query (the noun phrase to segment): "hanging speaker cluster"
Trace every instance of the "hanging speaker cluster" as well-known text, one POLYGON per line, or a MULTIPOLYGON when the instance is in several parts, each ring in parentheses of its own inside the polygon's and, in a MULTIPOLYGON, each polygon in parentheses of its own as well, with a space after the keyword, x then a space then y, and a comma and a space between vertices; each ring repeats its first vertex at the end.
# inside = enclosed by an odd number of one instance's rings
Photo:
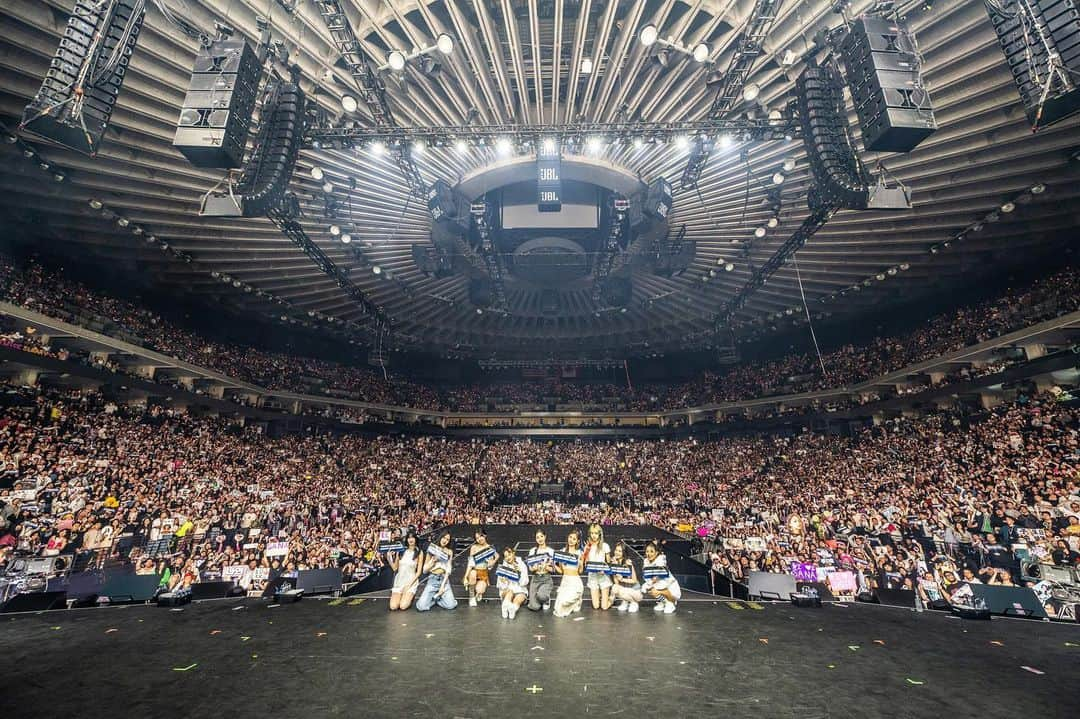
POLYGON ((866 209, 868 198, 867 181, 847 134, 847 118, 843 111, 843 95, 841 81, 837 72, 830 66, 820 67, 810 63, 796 81, 796 95, 799 113, 804 129, 804 143, 813 177, 818 191, 809 196, 815 202, 848 209, 866 209))
POLYGON ((292 82, 279 82, 273 89, 263 109, 263 120, 254 151, 246 163, 240 182, 233 192, 215 192, 204 197, 201 214, 205 216, 236 216, 251 217, 264 215, 280 207, 294 169, 303 135, 305 111, 305 95, 298 85, 292 82))
POLYGON ((108 126, 145 16, 143 0, 77 0, 53 59, 37 94, 24 111, 21 127, 30 132, 86 154, 95 155, 108 126))

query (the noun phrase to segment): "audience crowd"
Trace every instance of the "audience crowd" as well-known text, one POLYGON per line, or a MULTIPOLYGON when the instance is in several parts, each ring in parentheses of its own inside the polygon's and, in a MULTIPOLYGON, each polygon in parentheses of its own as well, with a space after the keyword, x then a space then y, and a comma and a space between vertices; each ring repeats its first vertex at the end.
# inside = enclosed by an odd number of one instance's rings
POLYGON ((455 523, 624 523, 655 525, 694 536, 709 549, 714 570, 740 582, 752 571, 792 572, 792 564, 810 565, 816 573, 853 569, 866 587, 915 588, 929 601, 953 596, 968 583, 1023 584, 1028 560, 1075 568, 1080 558, 1080 412, 1067 393, 1031 395, 974 416, 949 413, 892 421, 849 437, 811 433, 695 439, 601 442, 484 441, 402 436, 263 436, 257 428, 157 407, 121 407, 98 393, 0 385, 0 570, 21 556, 72 556, 77 567, 128 564, 171 587, 224 578, 254 589, 271 573, 340 566, 346 581, 359 580, 383 564, 376 546, 389 537, 455 523))
MULTIPOLYGON (((668 409, 849 386, 929 358, 998 336, 1027 325, 1080 309, 1080 270, 1071 265, 1025 286, 1012 288, 994 299, 942 313, 905 335, 877 338, 867 344, 841 346, 825 353, 820 362, 814 354, 792 354, 768 361, 742 363, 718 372, 705 372, 691 381, 670 385, 643 385, 632 388, 609 383, 560 381, 479 384, 438 388, 379 370, 216 341, 187 329, 138 304, 109 296, 33 263, 22 266, 0 257, 0 299, 69 321, 94 324, 101 331, 141 343, 148 348, 262 387, 424 409, 459 411, 486 411, 495 406, 514 405, 547 408, 552 404, 577 403, 597 408, 639 411, 668 409)), ((2 344, 47 354, 53 351, 13 332, 0 338, 2 344)), ((1005 363, 996 363, 981 372, 999 371, 1005 363)), ((948 380, 965 378, 958 372, 948 380)))

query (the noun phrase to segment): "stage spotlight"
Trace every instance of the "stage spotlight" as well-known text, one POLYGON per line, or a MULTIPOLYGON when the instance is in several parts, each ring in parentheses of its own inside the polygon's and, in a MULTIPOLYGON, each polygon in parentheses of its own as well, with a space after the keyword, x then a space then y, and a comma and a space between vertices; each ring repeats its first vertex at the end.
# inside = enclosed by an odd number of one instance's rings
POLYGON ((455 148, 458 152, 463 154, 467 152, 469 148, 467 142, 462 139, 458 139, 455 144, 455 148))
POLYGON ((398 50, 392 50, 387 57, 387 64, 393 71, 402 71, 406 64, 406 58, 405 54, 398 50))
POLYGON ((743 100, 747 102, 753 102, 758 96, 760 92, 760 87, 755 83, 746 83, 743 89, 742 94, 743 100))
POLYGON ((358 101, 354 96, 346 94, 342 96, 340 101, 343 110, 347 113, 355 113, 358 109, 358 101))
POLYGON ((730 272, 734 270, 735 267, 734 264, 729 262, 725 264, 724 268, 726 272, 730 272))
POLYGON ((653 45, 658 40, 658 29, 654 24, 649 24, 642 28, 639 34, 639 40, 644 46, 649 47, 653 45))
POLYGON ((587 140, 587 149, 592 154, 598 154, 601 152, 603 145, 601 138, 593 136, 587 140))
POLYGON ((1000 207, 1001 211, 1005 213, 1010 213, 1014 211, 1016 207, 1015 203, 1010 201, 1005 203, 1000 207))
POLYGON ((328 180, 322 185, 322 189, 324 193, 329 194, 334 191, 334 186, 332 182, 328 180))
POLYGON ((53 173, 53 179, 57 182, 63 182, 66 178, 63 172, 57 171, 53 173))
POLYGON ((557 148, 556 141, 552 138, 545 138, 543 141, 543 151, 547 154, 554 154, 557 148))
POLYGON ((690 143, 689 137, 685 135, 681 135, 676 138, 675 143, 676 147, 681 150, 684 150, 688 148, 690 143))
POLYGON ((641 149, 644 145, 644 141, 641 137, 637 137, 633 139, 633 145, 634 149, 641 149))
POLYGON ((1039 183, 1030 188, 1031 193, 1036 195, 1045 192, 1046 188, 1045 184, 1039 183))
POLYGON ((783 163, 783 170, 786 172, 791 172, 795 169, 796 165, 796 160, 793 158, 786 158, 783 163))
POLYGON ((580 73, 584 75, 591 74, 593 67, 593 60, 589 57, 583 57, 580 64, 580 73))
POLYGON ((510 155, 513 149, 513 146, 509 138, 501 137, 497 139, 495 144, 496 150, 500 155, 510 155))
POLYGON ((760 238, 764 238, 767 232, 766 227, 762 226, 755 229, 754 232, 755 237, 760 238))
POLYGON ((121 216, 117 221, 117 222, 120 227, 124 228, 128 227, 130 223, 128 219, 121 216))
POLYGON ((336 225, 337 224, 333 224, 329 226, 329 231, 332 236, 336 236, 340 235, 341 231, 340 226, 336 225))
POLYGON ((778 226, 779 222, 778 217, 771 217, 767 222, 767 228, 774 228, 778 226))
POLYGON ((727 133, 722 133, 719 139, 720 148, 727 149, 732 145, 734 141, 732 136, 727 133))
POLYGON ((711 53, 710 48, 706 43, 700 43, 693 48, 692 55, 695 61, 699 63, 703 63, 707 61, 711 53))
POLYGON ((324 177, 324 173, 320 166, 313 166, 310 171, 310 175, 313 179, 317 181, 321 181, 324 177))
POLYGON ((437 37, 436 46, 441 53, 448 55, 452 53, 455 45, 453 37, 446 33, 442 33, 437 37))
POLYGON ((666 47, 657 52, 654 60, 663 68, 669 68, 671 61, 671 53, 666 47))
POLYGON ((372 273, 376 275, 380 275, 382 271, 381 267, 377 265, 376 265, 372 267, 372 273))
POLYGON ((418 139, 412 143, 411 149, 414 153, 419 154, 423 154, 426 146, 423 140, 418 139))
POLYGON ((380 156, 385 152, 386 148, 385 144, 380 141, 376 141, 371 144, 370 149, 373 155, 380 156))
POLYGON ((780 172, 775 172, 772 177, 772 181, 775 185, 779 185, 783 183, 785 179, 785 175, 780 172))
POLYGON ((341 235, 340 239, 343 244, 347 244, 351 243, 352 239, 351 234, 345 233, 341 235))

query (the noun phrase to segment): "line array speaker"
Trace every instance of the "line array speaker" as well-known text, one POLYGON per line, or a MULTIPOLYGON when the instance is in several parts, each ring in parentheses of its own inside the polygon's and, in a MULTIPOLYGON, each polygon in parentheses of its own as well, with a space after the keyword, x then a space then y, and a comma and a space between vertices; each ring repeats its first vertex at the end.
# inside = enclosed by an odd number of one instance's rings
POLYGON ((816 204, 827 204, 849 209, 866 209, 868 198, 867 181, 846 133, 847 120, 843 110, 842 86, 837 72, 829 66, 808 65, 796 81, 796 94, 799 114, 804 126, 804 142, 812 175, 816 186, 810 194, 811 208, 816 204))
POLYGON ((184 99, 173 144, 194 166, 209 168, 236 168, 242 165, 250 124, 262 71, 257 55, 245 41, 229 39, 217 41, 201 49, 196 57, 189 87, 184 99))
POLYGON ((143 0, 77 0, 53 59, 36 96, 25 108, 21 126, 28 131, 89 155, 96 153, 110 121, 145 14, 143 0))
POLYGON ((929 96, 922 85, 919 59, 914 41, 906 27, 890 19, 878 16, 864 16, 857 19, 840 44, 839 52, 847 71, 847 80, 862 131, 865 148, 870 151, 909 152, 937 129, 929 96))
POLYGON ((281 206, 296 163, 304 128, 305 95, 298 85, 292 82, 280 82, 274 88, 263 109, 263 119, 254 152, 245 164, 243 173, 235 194, 216 192, 204 197, 201 216, 236 216, 251 217, 263 215, 281 206))
POLYGON ((1029 122, 1034 126, 1047 126, 1080 111, 1080 6, 1077 0, 1002 0, 997 7, 987 2, 987 10, 999 43, 1016 85, 1029 122), (1051 52, 1057 59, 1058 68, 1053 65, 1051 52))

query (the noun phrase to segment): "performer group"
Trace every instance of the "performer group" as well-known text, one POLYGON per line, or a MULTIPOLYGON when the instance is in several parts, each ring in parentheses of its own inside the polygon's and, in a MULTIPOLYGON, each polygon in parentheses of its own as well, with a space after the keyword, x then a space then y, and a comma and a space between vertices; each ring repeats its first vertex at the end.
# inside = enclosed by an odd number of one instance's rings
MULTIPOLYGON (((464 579, 464 588, 470 608, 481 602, 488 587, 495 584, 501 603, 501 614, 504 619, 514 619, 522 606, 537 612, 551 610, 556 617, 567 617, 581 610, 586 590, 593 609, 636 613, 643 598, 654 599, 656 612, 674 613, 682 594, 677 580, 668 570, 666 558, 654 541, 646 545, 640 577, 624 543, 618 541, 613 548, 605 541, 601 525, 591 524, 583 543, 578 529, 570 529, 562 551, 551 547, 543 530, 536 531, 535 544, 525 556, 519 556, 513 547, 505 547, 501 553, 487 541, 486 531, 478 526, 468 553, 464 579), (556 574, 562 576, 556 592, 553 578, 556 574)), ((408 610, 416 598, 416 610, 427 611, 436 605, 444 609, 455 609, 458 603, 450 584, 453 557, 452 538, 449 532, 438 533, 425 551, 421 549, 416 534, 409 532, 402 543, 385 544, 380 547, 395 574, 389 606, 391 610, 408 610)))

